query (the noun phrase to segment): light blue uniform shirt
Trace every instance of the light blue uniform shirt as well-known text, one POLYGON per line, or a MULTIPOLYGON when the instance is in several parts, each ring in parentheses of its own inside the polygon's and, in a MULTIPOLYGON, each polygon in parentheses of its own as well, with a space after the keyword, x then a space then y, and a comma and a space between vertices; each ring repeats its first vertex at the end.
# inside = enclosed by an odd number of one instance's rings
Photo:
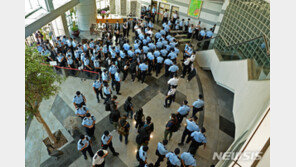
POLYGON ((171 35, 167 35, 166 39, 169 40, 171 40, 169 39, 173 37, 171 35))
POLYGON ((154 52, 154 56, 156 57, 160 56, 160 52, 157 50, 155 51, 154 52))
POLYGON ((102 80, 104 81, 108 81, 108 74, 103 72, 102 73, 102 80))
POLYGON ((169 32, 170 29, 169 25, 166 25, 164 29, 166 32, 169 32))
POLYGON ((79 96, 75 95, 73 99, 73 103, 77 104, 81 104, 84 100, 83 101, 83 96, 80 94, 79 96))
POLYGON ((145 46, 143 46, 143 51, 144 53, 148 53, 149 49, 149 47, 145 46))
POLYGON ((148 69, 148 65, 147 65, 144 63, 143 63, 139 65, 139 69, 142 71, 146 71, 148 69))
POLYGON ((120 80, 120 76, 118 72, 116 72, 115 75, 115 81, 119 82, 120 80))
POLYGON ((158 142, 157 149, 160 154, 163 155, 167 154, 168 152, 164 145, 160 142, 158 142))
POLYGON ((113 135, 109 134, 110 135, 106 136, 103 134, 101 138, 101 140, 104 146, 105 145, 106 145, 108 141, 111 137, 113 135))
POLYGON ((171 152, 170 152, 166 154, 166 158, 168 158, 171 164, 174 165, 181 166, 181 162, 177 156, 177 155, 171 152))
POLYGON ((84 64, 85 66, 89 65, 90 61, 89 63, 89 59, 84 59, 84 64))
POLYGON ((120 54, 120 56, 122 59, 126 57, 126 55, 121 49, 120 54))
POLYGON ((188 29, 188 33, 192 33, 192 27, 189 27, 188 29))
POLYGON ((133 57, 134 53, 132 50, 130 50, 127 52, 129 57, 133 57))
POLYGON ((64 58, 64 56, 62 54, 57 57, 59 63, 60 62, 61 63, 62 62, 62 58, 64 58))
POLYGON ((149 60, 154 60, 154 55, 150 52, 148 52, 147 57, 149 60))
POLYGON ((164 64, 167 65, 172 65, 173 64, 172 60, 168 59, 165 59, 164 64))
POLYGON ((186 120, 187 126, 186 127, 189 131, 193 132, 194 131, 200 131, 199 126, 193 121, 189 121, 187 118, 186 120))
POLYGON ((162 49, 160 52, 164 58, 167 54, 168 52, 166 49, 162 49))
POLYGON ((189 25, 189 21, 187 21, 189 20, 185 21, 185 25, 188 26, 189 25))
POLYGON ((94 45, 95 47, 94 42, 90 42, 89 47, 93 49, 94 49, 94 45))
POLYGON ((115 58, 116 56, 116 52, 113 50, 110 51, 111 57, 111 58, 115 58))
POLYGON ((164 59, 162 58, 164 57, 159 56, 155 59, 157 59, 157 63, 162 63, 164 59))
POLYGON ((137 53, 140 54, 141 54, 141 50, 140 49, 136 49, 135 51, 136 55, 137 53))
POLYGON ((99 60, 94 60, 93 63, 94 63, 94 67, 99 68, 97 67, 101 67, 100 66, 99 60))
POLYGON ((175 72, 179 70, 178 66, 174 65, 173 65, 169 67, 168 71, 173 72, 175 72))
POLYGON ((120 53, 120 50, 118 46, 115 46, 115 51, 116 53, 120 53))
POLYGON ((105 94, 111 94, 109 85, 108 87, 106 87, 104 85, 103 90, 105 94))
POLYGON ((157 48, 160 49, 161 49, 163 45, 162 42, 158 41, 156 44, 157 48))
POLYGON ((166 33, 166 31, 165 30, 161 30, 160 33, 161 35, 165 35, 166 33))
POLYGON ((160 32, 156 32, 155 34, 155 38, 158 39, 161 37, 161 33, 160 32))
POLYGON ((144 151, 143 150, 143 146, 141 146, 139 150, 139 154, 140 160, 141 158, 144 162, 145 161, 147 157, 147 153, 144 151))
POLYGON ((170 42, 170 46, 173 48, 178 44, 175 42, 170 42))
POLYGON ((87 118, 89 117, 85 117, 82 122, 83 127, 84 125, 91 126, 95 120, 96 120, 94 116, 90 116, 92 117, 87 118))
POLYGON ((152 9, 152 13, 155 14, 156 10, 154 6, 152 9))
POLYGON ((85 43, 83 46, 84 51, 87 51, 87 45, 85 43))
POLYGON ((189 113, 190 109, 190 107, 186 105, 183 105, 179 107, 178 112, 179 113, 182 115, 187 115, 185 114, 189 113))
POLYGON ((143 39, 142 41, 144 46, 145 45, 148 43, 147 39, 143 39))
POLYGON ((207 38, 208 37, 212 37, 213 36, 213 32, 210 30, 209 29, 206 33, 207 38))
POLYGON ((117 72, 117 67, 115 65, 111 65, 109 68, 109 72, 112 74, 115 74, 116 70, 117 72))
POLYGON ((156 48, 155 44, 153 43, 149 43, 148 45, 151 50, 155 50, 156 48))
POLYGON ((86 146, 87 148, 88 146, 90 143, 89 144, 90 139, 91 138, 86 135, 85 136, 86 138, 83 140, 80 139, 77 144, 77 149, 80 150, 84 147, 86 146), (88 139, 89 140, 86 139, 87 137, 88 139))
POLYGON ((204 30, 202 30, 198 33, 202 36, 205 36, 206 34, 204 30))
POLYGON ((149 22, 148 25, 148 27, 153 28, 153 26, 154 26, 152 22, 149 22))
POLYGON ((165 45, 167 51, 169 51, 171 47, 171 46, 167 44, 168 45, 165 45))
POLYGON ((75 111, 76 116, 78 114, 83 115, 87 113, 88 109, 86 106, 81 106, 83 107, 79 108, 75 111))
POLYGON ((139 39, 142 40, 144 39, 144 36, 141 32, 139 35, 139 39))
POLYGON ((135 42, 134 47, 135 50, 139 48, 139 44, 137 42, 136 44, 135 42))
POLYGON ((183 161, 186 166, 196 166, 196 161, 192 155, 191 154, 187 152, 183 152, 181 155, 181 157, 180 157, 183 161))
POLYGON ((177 55, 179 53, 179 49, 175 47, 174 51, 177 55))
POLYGON ((195 102, 193 102, 192 106, 196 108, 200 108, 204 106, 204 101, 200 99, 196 100, 195 102))
POLYGON ((168 45, 168 41, 167 40, 163 40, 162 43, 164 45, 168 45))
POLYGON ((84 61, 85 57, 85 53, 82 53, 80 57, 80 60, 84 61))
POLYGON ((97 89, 99 89, 101 86, 102 84, 103 83, 97 80, 94 81, 92 86, 97 89))
POLYGON ((67 63, 70 65, 74 64, 73 63, 73 59, 71 57, 67 59, 67 63))
POLYGON ((102 49, 103 53, 105 53, 105 55, 108 51, 107 45, 104 45, 102 49))
POLYGON ((202 143, 206 143, 206 139, 204 135, 200 132, 195 131, 195 133, 194 131, 191 135, 191 137, 193 137, 196 142, 202 143))
POLYGON ((180 21, 179 24, 182 28, 183 25, 183 21, 180 21))

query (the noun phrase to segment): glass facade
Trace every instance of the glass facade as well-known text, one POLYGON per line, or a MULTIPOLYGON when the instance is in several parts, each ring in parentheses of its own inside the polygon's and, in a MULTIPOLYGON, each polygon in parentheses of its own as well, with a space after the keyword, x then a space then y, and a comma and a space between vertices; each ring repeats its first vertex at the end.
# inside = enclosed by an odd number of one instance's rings
POLYGON ((213 47, 221 52, 236 54, 240 59, 253 58, 258 66, 260 66, 269 71, 270 65, 270 56, 269 52, 270 44, 270 4, 263 0, 230 0, 229 4, 225 12, 218 34, 220 38, 216 38, 216 39, 213 47))

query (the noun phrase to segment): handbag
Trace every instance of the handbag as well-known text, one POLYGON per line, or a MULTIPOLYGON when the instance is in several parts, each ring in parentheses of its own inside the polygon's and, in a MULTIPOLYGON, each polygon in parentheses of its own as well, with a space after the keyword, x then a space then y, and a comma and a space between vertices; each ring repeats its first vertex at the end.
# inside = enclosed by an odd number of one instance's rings
POLYGON ((126 122, 124 126, 122 126, 119 124, 121 126, 118 126, 118 130, 117 128, 119 134, 124 135, 128 134, 127 133, 125 130, 125 128, 128 122, 126 122))

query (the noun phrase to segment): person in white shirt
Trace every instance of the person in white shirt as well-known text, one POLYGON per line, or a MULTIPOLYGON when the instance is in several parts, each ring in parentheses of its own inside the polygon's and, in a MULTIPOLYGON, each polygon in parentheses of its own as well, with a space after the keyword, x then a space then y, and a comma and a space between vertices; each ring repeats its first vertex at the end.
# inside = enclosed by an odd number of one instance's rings
POLYGON ((99 149, 95 155, 94 155, 92 163, 92 167, 104 167, 105 165, 105 158, 108 154, 108 151, 106 150, 100 149, 100 151, 99 149))
POLYGON ((190 72, 190 65, 192 64, 191 61, 191 57, 187 57, 183 63, 183 69, 181 78, 183 78, 187 75, 186 74, 190 72))
POLYGON ((175 86, 171 86, 173 87, 169 90, 165 99, 165 103, 164 106, 166 108, 170 107, 171 104, 175 97, 176 89, 176 87, 175 86))
POLYGON ((168 19, 168 13, 167 8, 163 14, 163 17, 162 24, 165 23, 167 23, 168 19))
POLYGON ((173 78, 172 78, 167 82, 168 86, 168 90, 172 89, 170 88, 174 86, 177 88, 179 79, 178 78, 176 73, 173 78))

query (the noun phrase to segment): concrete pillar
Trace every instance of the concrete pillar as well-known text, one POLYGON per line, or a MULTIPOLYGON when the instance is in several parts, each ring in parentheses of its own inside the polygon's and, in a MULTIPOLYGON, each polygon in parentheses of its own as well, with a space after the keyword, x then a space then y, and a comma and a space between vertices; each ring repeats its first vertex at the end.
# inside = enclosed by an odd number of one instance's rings
POLYGON ((134 0, 130 0, 129 4, 130 2, 130 13, 133 13, 131 14, 137 17, 140 17, 141 5, 140 1, 134 0))
POLYGON ((115 9, 116 13, 115 14, 121 15, 121 0, 115 0, 115 9))
POLYGON ((127 0, 120 0, 121 6, 120 5, 121 11, 121 15, 125 16, 126 14, 127 16, 127 0))
POLYGON ((46 7, 48 12, 50 12, 54 10, 54 6, 53 5, 52 0, 45 0, 46 7))
POLYGON ((78 19, 78 26, 79 30, 85 31, 89 31, 91 24, 97 23, 96 22, 97 16, 96 1, 94 0, 80 0, 80 2, 77 6, 77 12, 76 12, 78 19))
POLYGON ((116 14, 115 0, 110 0, 110 13, 112 14, 116 14))
POLYGON ((70 37, 69 31, 66 18, 66 14, 65 13, 61 15, 61 18, 64 31, 66 36, 69 37, 70 37))

